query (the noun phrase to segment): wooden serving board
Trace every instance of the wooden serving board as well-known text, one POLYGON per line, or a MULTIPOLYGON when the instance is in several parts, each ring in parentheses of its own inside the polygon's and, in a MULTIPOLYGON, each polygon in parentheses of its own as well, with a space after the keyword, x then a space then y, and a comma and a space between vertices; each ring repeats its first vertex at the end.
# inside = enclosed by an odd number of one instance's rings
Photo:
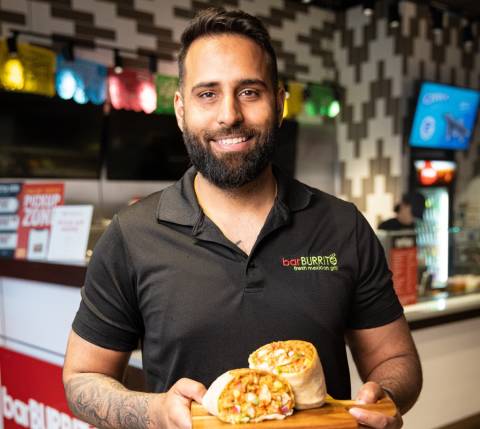
POLYGON ((333 429, 354 429, 358 428, 357 422, 350 414, 347 410, 353 406, 379 412, 391 416, 395 415, 396 411, 395 406, 389 398, 385 398, 374 404, 362 405, 355 404, 354 401, 344 401, 329 399, 322 407, 308 410, 295 411, 293 415, 281 420, 264 421, 256 424, 252 423, 237 424, 233 425, 223 422, 214 416, 210 415, 202 406, 197 403, 192 403, 192 415, 193 429, 251 429, 255 428, 262 429, 324 429, 328 428, 333 429))

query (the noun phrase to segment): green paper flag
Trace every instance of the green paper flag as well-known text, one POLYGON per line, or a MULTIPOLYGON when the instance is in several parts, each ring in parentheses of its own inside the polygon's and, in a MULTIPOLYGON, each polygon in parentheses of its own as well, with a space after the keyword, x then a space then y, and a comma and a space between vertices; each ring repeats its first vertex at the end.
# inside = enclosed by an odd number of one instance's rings
POLYGON ((154 113, 165 114, 174 114, 174 104, 173 102, 175 93, 178 87, 178 78, 173 76, 157 75, 156 79, 157 97, 157 107, 154 113))

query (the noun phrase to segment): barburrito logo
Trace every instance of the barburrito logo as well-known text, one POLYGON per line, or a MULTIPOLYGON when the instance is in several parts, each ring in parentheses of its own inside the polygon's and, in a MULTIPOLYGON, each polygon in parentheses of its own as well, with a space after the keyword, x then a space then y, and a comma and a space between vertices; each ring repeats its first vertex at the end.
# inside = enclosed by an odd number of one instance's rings
POLYGON ((322 256, 305 256, 290 258, 286 258, 282 257, 281 262, 282 266, 290 268, 296 271, 338 271, 338 262, 337 258, 336 253, 331 253, 330 255, 322 256))
POLYGON ((13 427, 17 426, 29 429, 94 429, 94 427, 84 422, 70 416, 54 408, 30 398, 28 402, 24 402, 11 396, 7 391, 6 387, 0 388, 0 405, 2 405, 3 418, 6 420, 6 427, 13 427))

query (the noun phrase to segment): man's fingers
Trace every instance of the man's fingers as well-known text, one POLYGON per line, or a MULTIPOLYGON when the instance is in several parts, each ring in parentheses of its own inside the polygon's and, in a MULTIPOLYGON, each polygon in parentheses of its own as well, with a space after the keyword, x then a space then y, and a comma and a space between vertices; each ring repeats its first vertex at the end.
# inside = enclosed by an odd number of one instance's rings
POLYGON ((390 417, 378 412, 370 411, 356 407, 349 409, 350 414, 357 420, 359 424, 370 428, 379 429, 398 429, 402 427, 403 423, 402 419, 400 415, 396 415, 395 417, 390 417))
POLYGON ((187 407, 180 406, 176 406, 173 403, 172 405, 169 417, 170 422, 168 427, 179 429, 191 429, 192 425, 191 415, 187 407))
POLYGON ((192 425, 190 406, 192 399, 200 403, 206 390, 204 386, 200 383, 190 379, 184 378, 177 381, 166 394, 165 409, 165 423, 163 427, 166 429, 191 429, 192 425))
POLYGON ((198 401, 196 402, 201 403, 204 395, 206 391, 206 389, 204 385, 194 380, 186 378, 182 378, 175 383, 172 387, 174 392, 188 399, 198 401))
POLYGON ((383 390, 380 385, 374 382, 366 382, 361 388, 358 392, 355 399, 360 403, 374 403, 385 396, 385 392, 383 390))

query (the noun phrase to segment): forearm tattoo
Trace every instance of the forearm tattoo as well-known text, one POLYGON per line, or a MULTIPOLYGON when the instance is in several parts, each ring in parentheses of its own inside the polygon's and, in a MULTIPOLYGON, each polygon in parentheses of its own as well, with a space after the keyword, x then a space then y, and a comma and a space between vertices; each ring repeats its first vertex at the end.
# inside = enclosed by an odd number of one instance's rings
POLYGON ((72 378, 65 386, 67 399, 71 410, 77 416, 100 429, 117 429, 121 428, 136 429, 146 429, 151 427, 149 415, 149 407, 150 395, 148 394, 128 391, 124 386, 112 378, 98 374, 84 374, 72 378))

